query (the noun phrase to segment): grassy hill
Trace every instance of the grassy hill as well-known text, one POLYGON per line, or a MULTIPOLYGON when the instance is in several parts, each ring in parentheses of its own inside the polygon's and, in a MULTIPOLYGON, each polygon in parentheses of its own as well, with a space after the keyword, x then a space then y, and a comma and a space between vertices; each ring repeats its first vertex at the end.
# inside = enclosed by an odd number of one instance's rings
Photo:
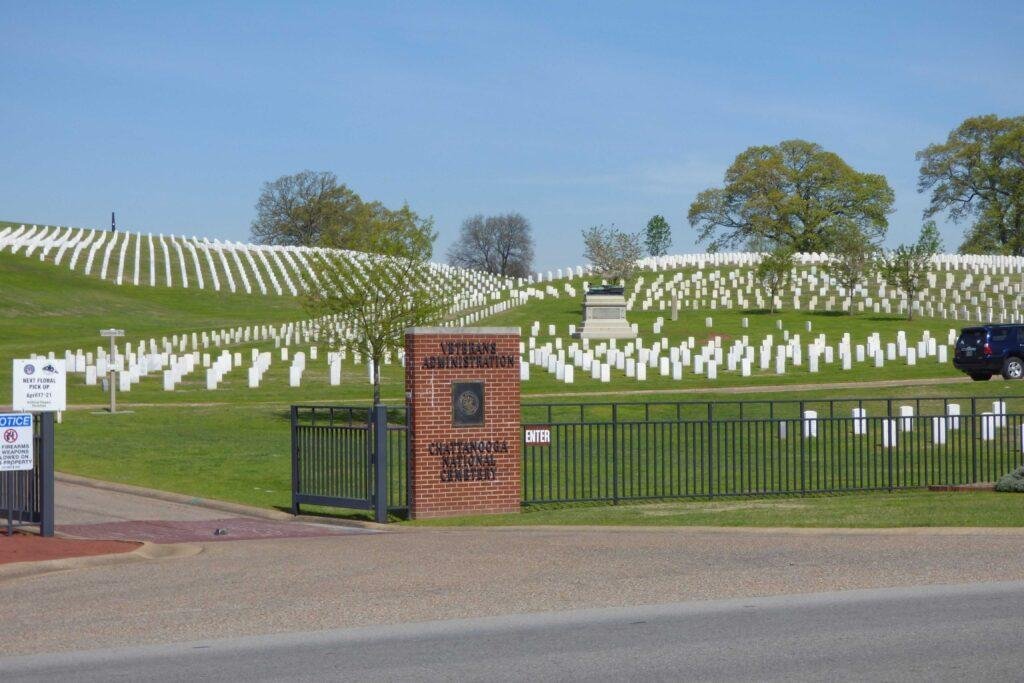
MULTIPOLYGON (((278 323, 305 318, 298 300, 288 297, 267 297, 165 288, 118 286, 17 255, 0 252, 0 281, 4 295, 0 301, 0 315, 4 321, 0 333, 0 385, 9 387, 11 367, 9 359, 32 353, 61 352, 65 349, 92 349, 105 344, 98 331, 111 326, 125 329, 130 340, 215 329, 235 324, 278 323)), ((69 400, 78 401, 84 398, 72 384, 69 400)))
MULTIPOLYGON (((342 387, 329 386, 325 347, 320 360, 310 362, 301 388, 288 387, 287 366, 277 355, 260 388, 248 390, 244 369, 232 370, 217 390, 207 391, 201 370, 190 376, 173 392, 164 392, 158 376, 146 378, 118 401, 128 412, 113 417, 96 410, 107 399, 99 387, 86 387, 78 375, 69 384, 69 403, 80 407, 66 413, 58 431, 57 464, 62 471, 187 493, 261 505, 287 505, 289 479, 287 409, 291 403, 367 403, 371 395, 364 367, 345 363, 342 387)), ((10 387, 11 358, 66 349, 93 350, 104 343, 97 331, 110 325, 126 329, 130 341, 244 325, 297 321, 305 317, 298 298, 115 284, 18 254, 0 253, 0 281, 5 295, 0 303, 0 387, 10 387)), ((902 361, 889 361, 881 371, 865 363, 843 372, 837 361, 813 375, 806 366, 787 369, 785 376, 756 369, 750 379, 724 370, 713 382, 688 370, 680 381, 651 372, 643 384, 615 371, 611 383, 603 383, 578 370, 575 383, 566 386, 535 365, 523 390, 525 401, 630 401, 698 398, 682 392, 702 389, 701 399, 736 399, 744 396, 724 392, 750 386, 782 388, 756 398, 833 398, 840 392, 802 388, 799 393, 784 388, 840 381, 948 378, 963 380, 953 385, 843 389, 842 395, 882 397, 958 395, 1024 397, 1024 382, 973 383, 948 365, 929 358, 910 368, 902 361)), ((874 331, 890 342, 901 329, 913 343, 927 330, 942 343, 958 322, 925 317, 911 322, 898 315, 828 313, 786 310, 773 314, 755 310, 685 310, 674 323, 667 311, 633 311, 628 314, 647 345, 665 336, 673 346, 692 335, 699 345, 719 335, 725 346, 747 334, 752 344, 771 333, 780 344, 784 331, 800 335, 804 345, 821 332, 833 346, 846 331, 857 345, 874 331), (658 316, 666 320, 657 336, 652 328, 658 316)), ((542 323, 537 345, 554 342, 546 326, 554 324, 565 348, 569 346, 568 325, 580 323, 581 297, 564 294, 566 282, 582 293, 582 279, 554 282, 561 296, 537 299, 476 324, 521 326, 525 341, 535 320, 542 323)), ((384 368, 384 397, 393 402, 402 400, 402 369, 396 364, 384 368)), ((247 366, 249 343, 230 348, 244 353, 247 366)), ((263 350, 273 350, 273 343, 257 345, 263 350)))
MULTIPOLYGON (((883 342, 894 342, 899 331, 904 331, 912 344, 927 330, 944 344, 949 329, 959 329, 963 323, 938 319, 916 319, 910 322, 903 316, 867 313, 851 315, 836 312, 783 310, 775 313, 759 310, 680 310, 678 321, 672 321, 669 311, 632 311, 627 314, 628 321, 639 324, 640 335, 646 346, 665 337, 672 346, 692 336, 699 346, 719 335, 725 347, 746 335, 755 346, 768 334, 773 335, 776 344, 782 343, 783 333, 799 334, 804 345, 821 333, 827 334, 829 344, 836 345, 844 333, 850 332, 854 344, 864 343, 869 334, 879 332, 883 342), (654 321, 660 317, 665 320, 659 334, 653 332, 654 321), (748 328, 742 328, 742 318, 748 318, 748 328), (707 317, 713 318, 711 328, 706 325, 707 317), (811 322, 811 333, 806 330, 806 322, 811 322)), ((818 373, 810 373, 805 357, 802 367, 787 367, 785 375, 776 375, 773 367, 765 371, 754 369, 751 377, 745 379, 738 373, 720 371, 717 381, 694 375, 690 369, 678 381, 649 370, 646 382, 627 379, 620 371, 612 373, 612 383, 603 383, 578 370, 572 386, 557 381, 540 367, 532 367, 530 381, 523 386, 524 394, 541 393, 616 392, 634 390, 663 390, 869 380, 898 379, 953 377, 960 375, 949 363, 940 366, 934 358, 926 358, 911 368, 901 360, 887 362, 882 372, 868 363, 855 363, 850 371, 842 371, 838 359, 831 365, 822 364, 818 373)), ((568 325, 581 323, 581 299, 563 295, 559 298, 545 298, 491 317, 486 324, 520 326, 525 337, 537 320, 541 323, 537 346, 554 341, 548 334, 548 324, 554 324, 565 348, 579 342, 568 337, 568 325)), ((578 291, 582 291, 582 280, 571 281, 578 291)))

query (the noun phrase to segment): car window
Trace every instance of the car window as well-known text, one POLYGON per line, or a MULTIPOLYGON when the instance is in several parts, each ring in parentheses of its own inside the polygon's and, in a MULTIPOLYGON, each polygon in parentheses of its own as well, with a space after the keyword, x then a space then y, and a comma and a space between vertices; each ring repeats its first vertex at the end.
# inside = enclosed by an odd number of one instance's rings
POLYGON ((978 346, 983 342, 985 334, 984 329, 969 329, 963 331, 960 338, 959 343, 962 346, 978 346))
POLYGON ((998 342, 1003 343, 1011 340, 1015 337, 1013 328, 997 328, 992 330, 990 339, 994 343, 998 342))

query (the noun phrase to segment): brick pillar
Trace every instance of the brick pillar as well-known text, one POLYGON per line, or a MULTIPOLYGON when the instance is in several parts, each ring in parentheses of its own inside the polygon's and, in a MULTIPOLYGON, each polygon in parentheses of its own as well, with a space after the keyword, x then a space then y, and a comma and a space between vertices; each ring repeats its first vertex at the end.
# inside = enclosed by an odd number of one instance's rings
POLYGON ((407 403, 410 410, 410 514, 413 519, 468 514, 520 512, 521 495, 519 328, 435 328, 411 328, 406 332, 405 359, 407 403))

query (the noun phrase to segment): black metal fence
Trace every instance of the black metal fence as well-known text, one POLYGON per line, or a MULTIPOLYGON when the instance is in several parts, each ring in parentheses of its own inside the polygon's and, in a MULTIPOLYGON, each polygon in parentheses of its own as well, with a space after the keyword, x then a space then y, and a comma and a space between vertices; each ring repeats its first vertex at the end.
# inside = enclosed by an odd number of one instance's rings
POLYGON ((388 511, 401 511, 408 507, 408 443, 405 407, 391 408, 385 407, 291 406, 292 455, 292 512, 298 515, 302 504, 374 510, 377 521, 386 521, 388 511))
POLYGON ((523 405, 524 429, 543 425, 551 429, 551 445, 523 445, 523 503, 546 503, 888 490, 992 481, 1022 463, 1022 399, 985 400, 969 397, 961 399, 852 399, 813 401, 765 401, 523 405))
POLYGON ((53 536, 54 530, 54 413, 36 413, 33 422, 33 449, 35 456, 33 469, 29 470, 0 472, 0 514, 6 517, 6 532, 9 536, 15 527, 27 525, 38 525, 41 536, 53 536))
MULTIPOLYGON (((757 400, 624 403, 526 404, 522 405, 522 500, 526 504, 891 490, 993 481, 1024 462, 1024 398, 984 399, 973 397, 875 399, 869 398, 779 401, 757 400), (524 431, 540 426, 551 428, 549 445, 526 444, 524 431)), ((292 406, 293 511, 305 504, 376 510, 377 519, 408 509, 408 432, 406 408, 292 406)))

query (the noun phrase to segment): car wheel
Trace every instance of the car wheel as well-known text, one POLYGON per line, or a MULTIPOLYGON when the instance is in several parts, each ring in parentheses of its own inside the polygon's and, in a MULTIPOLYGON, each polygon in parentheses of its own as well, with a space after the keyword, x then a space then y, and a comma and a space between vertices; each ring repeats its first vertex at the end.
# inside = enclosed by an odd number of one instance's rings
POLYGON ((988 381, 991 377, 991 375, 986 373, 973 373, 969 375, 973 381, 988 381))
POLYGON ((1011 356, 1007 358, 1004 362, 1001 374, 1002 374, 1003 378, 1008 380, 1015 379, 1021 379, 1024 375, 1024 362, 1020 358, 1011 356))

